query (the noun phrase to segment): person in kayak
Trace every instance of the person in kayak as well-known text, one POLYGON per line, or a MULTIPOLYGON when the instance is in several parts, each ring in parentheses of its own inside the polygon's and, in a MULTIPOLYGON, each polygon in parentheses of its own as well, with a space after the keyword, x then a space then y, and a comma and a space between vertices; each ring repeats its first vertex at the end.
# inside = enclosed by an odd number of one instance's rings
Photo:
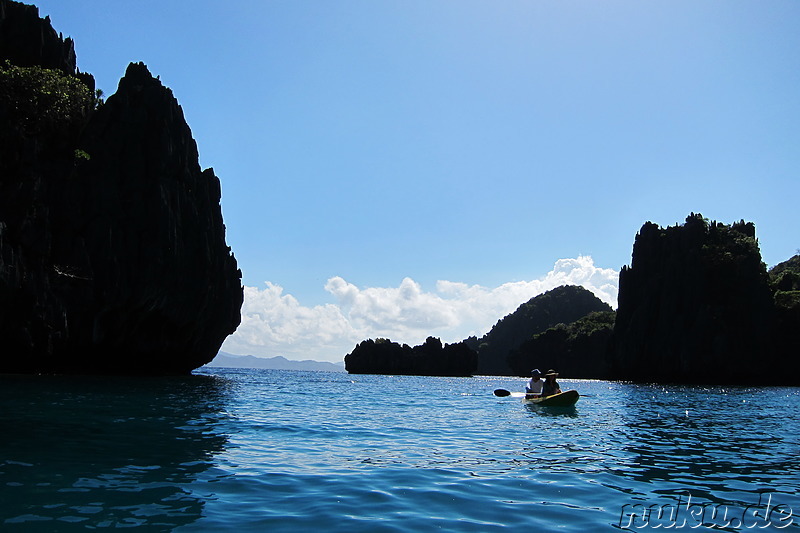
POLYGON ((544 383, 545 382, 540 379, 541 373, 538 369, 531 370, 531 378, 526 386, 526 396, 536 398, 541 396, 544 383))
POLYGON ((559 374, 554 370, 550 368, 545 375, 545 380, 543 384, 542 392, 542 396, 546 397, 552 395, 561 393, 560 386, 556 380, 556 378, 559 374))

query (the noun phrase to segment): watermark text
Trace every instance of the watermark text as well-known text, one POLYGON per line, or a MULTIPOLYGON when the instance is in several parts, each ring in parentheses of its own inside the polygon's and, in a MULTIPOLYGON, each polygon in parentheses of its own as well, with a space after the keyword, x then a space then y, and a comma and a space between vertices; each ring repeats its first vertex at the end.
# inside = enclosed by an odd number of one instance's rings
POLYGON ((771 492, 759 492, 757 504, 742 506, 717 503, 700 502, 687 492, 678 494, 665 503, 648 504, 644 503, 622 505, 618 526, 623 529, 663 528, 667 529, 692 528, 747 529, 763 529, 768 528, 783 529, 795 523, 795 518, 792 507, 778 501, 778 496, 771 492))

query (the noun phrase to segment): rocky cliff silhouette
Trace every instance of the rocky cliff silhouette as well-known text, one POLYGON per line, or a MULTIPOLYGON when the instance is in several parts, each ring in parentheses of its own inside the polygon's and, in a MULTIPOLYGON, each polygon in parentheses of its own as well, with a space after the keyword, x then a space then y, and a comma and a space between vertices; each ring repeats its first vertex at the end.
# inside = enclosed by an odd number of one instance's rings
POLYGON ((226 242, 220 206, 220 184, 212 169, 200 170, 196 145, 176 98, 140 63, 131 63, 115 94, 97 108, 92 77, 76 72, 73 42, 56 34, 48 20, 39 19, 37 8, 8 0, 0 0, 0 61, 5 61, 4 86, 0 86, 0 361, 0 372, 55 373, 185 373, 212 360, 226 336, 238 327, 243 296, 240 270, 226 242), (89 98, 86 105, 50 113, 20 100, 19 89, 11 83, 21 75, 49 79, 75 90, 76 79, 85 85, 89 98), (62 78, 36 67, 56 70, 62 78))
POLYGON ((72 39, 62 37, 53 29, 49 16, 41 20, 37 7, 9 0, 1 0, 0 6, 0 57, 10 60, 12 64, 24 67, 39 66, 60 71, 66 74, 76 74, 76 56, 72 39))
POLYGON ((440 339, 429 336, 424 344, 413 347, 398 344, 387 339, 366 340, 358 344, 352 352, 345 357, 345 367, 347 372, 355 374, 416 375, 437 376, 472 376, 477 367, 477 353, 464 343, 442 345, 440 339))
POLYGON ((796 368, 796 354, 784 354, 776 351, 774 341, 776 310, 767 272, 761 258, 753 224, 742 221, 729 225, 706 220, 699 214, 691 214, 681 226, 662 228, 650 222, 644 224, 635 239, 631 266, 621 269, 619 286, 619 302, 610 355, 612 375, 617 379, 660 382, 750 384, 797 382, 796 377, 785 374, 787 368, 796 368))

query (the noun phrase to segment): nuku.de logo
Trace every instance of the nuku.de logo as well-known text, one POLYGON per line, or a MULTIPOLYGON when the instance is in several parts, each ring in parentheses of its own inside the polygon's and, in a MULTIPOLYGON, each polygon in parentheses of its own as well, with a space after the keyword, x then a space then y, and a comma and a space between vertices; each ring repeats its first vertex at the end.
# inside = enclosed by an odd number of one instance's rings
POLYGON ((793 510, 789 505, 773 501, 773 492, 761 491, 758 495, 758 503, 742 507, 718 503, 701 503, 693 502, 691 493, 681 493, 671 502, 660 504, 626 504, 622 506, 618 526, 622 529, 662 528, 669 529, 688 528, 692 529, 701 527, 727 529, 760 529, 769 528, 781 529, 791 526, 794 522, 793 510))

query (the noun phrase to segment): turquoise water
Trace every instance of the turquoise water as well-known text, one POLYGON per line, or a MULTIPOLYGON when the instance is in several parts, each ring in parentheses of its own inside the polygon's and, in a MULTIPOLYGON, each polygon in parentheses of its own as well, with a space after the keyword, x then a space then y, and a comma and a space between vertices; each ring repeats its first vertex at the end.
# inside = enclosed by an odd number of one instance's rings
POLYGON ((80 531, 86 529, 133 526, 150 531, 492 531, 525 529, 579 531, 687 528, 713 530, 800 529, 799 388, 762 389, 647 386, 607 382, 561 380, 562 388, 576 388, 584 395, 574 409, 526 407, 517 397, 495 398, 493 389, 522 390, 522 379, 486 377, 466 378, 397 377, 260 370, 209 369, 188 377, 135 379, 98 377, 0 376, 0 531, 80 531))

